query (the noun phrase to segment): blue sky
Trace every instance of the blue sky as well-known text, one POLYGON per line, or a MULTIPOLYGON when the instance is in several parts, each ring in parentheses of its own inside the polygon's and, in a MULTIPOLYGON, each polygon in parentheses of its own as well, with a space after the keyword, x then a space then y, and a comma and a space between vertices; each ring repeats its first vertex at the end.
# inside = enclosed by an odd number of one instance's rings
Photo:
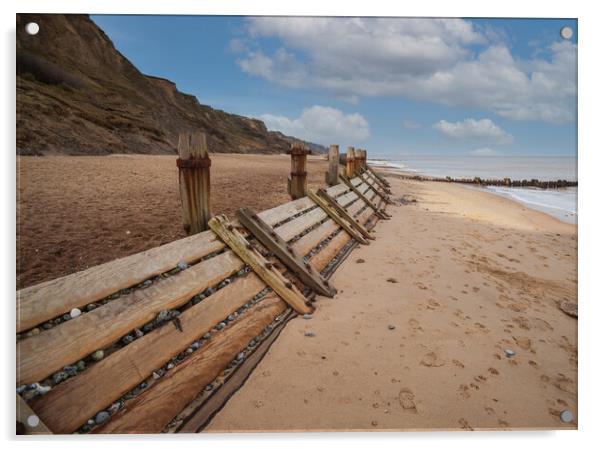
POLYGON ((492 155, 576 155, 576 84, 577 20, 523 19, 403 19, 181 16, 91 16, 125 56, 144 73, 166 78, 176 83, 181 91, 195 95, 201 103, 230 112, 262 119, 269 128, 322 144, 338 143, 343 148, 349 145, 365 148, 373 155, 423 154, 492 155), (559 29, 568 25, 574 33, 570 39, 562 39, 559 29))

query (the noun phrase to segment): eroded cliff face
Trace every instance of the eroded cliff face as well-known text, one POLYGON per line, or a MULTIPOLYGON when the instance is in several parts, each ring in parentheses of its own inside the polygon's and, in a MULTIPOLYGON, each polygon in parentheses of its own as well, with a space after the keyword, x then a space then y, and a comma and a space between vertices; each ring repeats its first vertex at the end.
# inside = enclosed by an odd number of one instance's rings
MULTIPOLYGON (((178 91, 175 84, 171 81, 143 74, 120 53, 116 49, 109 38, 87 15, 66 15, 20 14, 17 18, 17 152, 24 155, 63 154, 77 155, 123 153, 170 154, 176 153, 178 134, 183 131, 199 130, 206 133, 210 152, 261 153, 278 153, 286 151, 296 139, 268 130, 262 121, 224 112, 199 103, 195 97, 178 91), (32 21, 40 25, 40 32, 33 37, 24 31, 25 24, 32 21)), ((324 147, 316 145, 313 151, 325 151, 324 147)))

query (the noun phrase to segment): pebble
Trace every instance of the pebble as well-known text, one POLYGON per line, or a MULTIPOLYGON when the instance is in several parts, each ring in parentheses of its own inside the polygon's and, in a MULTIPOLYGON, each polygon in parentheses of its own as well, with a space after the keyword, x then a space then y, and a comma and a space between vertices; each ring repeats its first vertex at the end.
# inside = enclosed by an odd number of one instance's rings
POLYGON ((42 324, 42 327, 44 330, 48 330, 52 328, 53 326, 53 324, 49 322, 42 324))
POLYGON ((571 411, 567 410, 563 410, 560 414, 560 420, 564 423, 569 423, 573 421, 573 415, 571 411))
POLYGON ((108 410, 110 414, 114 414, 115 413, 120 409, 122 404, 119 402, 115 402, 110 406, 108 410))
POLYGON ((95 418, 95 423, 99 425, 102 424, 108 420, 110 416, 108 412, 104 411, 102 411, 98 413, 95 418))
POLYGON ((65 380, 69 377, 68 373, 62 370, 53 374, 52 379, 55 384, 57 384, 65 380))
POLYGON ((189 347, 188 349, 187 347, 186 353, 190 354, 194 352, 194 349, 189 347))
POLYGON ((122 338, 122 342, 127 345, 128 344, 132 343, 134 341, 134 337, 133 336, 128 334, 122 338))
POLYGON ((68 376, 72 376, 76 375, 78 370, 76 366, 72 365, 68 365, 63 368, 63 369, 67 374, 68 376))
POLYGON ((393 278, 389 278, 388 277, 387 282, 392 283, 397 283, 399 282, 395 279, 393 278))
POLYGON ((36 327, 36 328, 31 329, 26 335, 29 337, 37 335, 40 333, 40 329, 36 327))
POLYGON ((173 363, 169 363, 167 366, 167 369, 170 370, 173 368, 174 368, 175 365, 173 363))
POLYGON ((93 360, 97 362, 103 359, 104 357, 104 351, 102 350, 98 350, 94 352, 91 357, 93 360))
POLYGON ((146 287, 151 285, 153 281, 149 279, 144 281, 143 286, 145 286, 146 287))
POLYGON ((70 312, 70 316, 71 318, 75 318, 81 315, 82 313, 80 309, 78 308, 73 308, 70 312))
POLYGON ((210 332, 207 332, 207 333, 203 335, 203 339, 207 340, 211 338, 211 336, 212 336, 210 332))
POLYGON ((361 264, 361 263, 365 263, 365 260, 361 258, 360 258, 356 260, 356 263, 361 264))
POLYGON ((504 352, 506 356, 506 357, 510 358, 515 356, 515 351, 511 349, 505 349, 504 352))
POLYGON ((154 326, 152 323, 147 323, 147 324, 143 326, 142 330, 147 333, 153 330, 154 326))
POLYGON ((92 419, 89 419, 86 424, 90 426, 94 425, 95 423, 96 422, 92 419))
POLYGON ((69 314, 64 314, 62 317, 64 321, 69 321, 71 319, 71 315, 69 314))
POLYGON ((235 316, 233 315, 229 315, 227 318, 228 321, 233 321, 235 318, 235 316))
POLYGON ((213 389, 213 385, 212 384, 208 384, 207 386, 206 384, 205 391, 211 391, 213 389))
POLYGON ((86 364, 84 360, 81 360, 77 362, 75 366, 76 366, 77 370, 82 371, 86 368, 86 364))
POLYGON ((196 341, 191 344, 191 348, 194 350, 198 349, 201 345, 201 343, 197 341, 196 341))
POLYGON ((140 329, 136 328, 134 331, 134 333, 136 337, 136 338, 140 338, 145 335, 144 334, 140 329))
POLYGON ((388 329, 390 330, 394 330, 396 327, 394 325, 390 324, 389 326, 388 324, 388 329))
POLYGON ((311 331, 308 331, 307 333, 306 331, 304 335, 307 337, 314 337, 315 335, 315 333, 311 331))
POLYGON ((161 322, 168 320, 171 316, 171 314, 169 310, 161 310, 156 317, 156 322, 160 323, 161 322))
POLYGON ((313 318, 313 315, 308 313, 307 313, 303 315, 303 319, 304 319, 308 320, 313 318))
POLYGON ((221 322, 217 325, 217 329, 220 330, 221 330, 226 327, 226 323, 222 322, 221 322))
POLYGON ((179 262, 177 265, 177 266, 180 270, 184 270, 190 267, 189 266, 186 262, 179 262))
POLYGON ((89 304, 85 307, 86 311, 91 311, 93 310, 98 306, 94 303, 90 303, 92 304, 89 304))
POLYGON ((244 352, 239 353, 236 357, 236 360, 240 361, 243 360, 245 356, 244 352))

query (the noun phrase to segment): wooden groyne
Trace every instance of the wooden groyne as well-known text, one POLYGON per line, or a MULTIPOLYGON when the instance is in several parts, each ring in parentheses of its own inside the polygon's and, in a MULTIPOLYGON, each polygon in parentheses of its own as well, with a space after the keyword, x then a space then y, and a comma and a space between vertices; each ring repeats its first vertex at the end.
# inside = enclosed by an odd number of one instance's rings
MULTIPOLYGON (((235 217, 209 216, 209 160, 205 153, 197 158, 181 152, 178 167, 186 173, 180 185, 183 190, 184 227, 191 233, 188 237, 139 253, 17 291, 16 355, 17 432, 31 434, 200 432, 239 387, 290 319, 316 311, 315 295, 333 296, 337 290, 329 278, 358 244, 368 245, 375 237, 372 228, 382 219, 391 218, 384 209, 390 201, 386 180, 369 169, 363 152, 351 177, 338 173, 336 185, 315 191, 308 188, 305 196, 257 214, 246 208, 239 209, 235 217)), ((182 147, 204 148, 204 137, 182 137, 182 147)), ((302 179, 305 167, 295 166, 292 171, 302 179)), ((291 157, 305 157, 305 151, 291 152, 291 157)), ((296 195, 307 188, 301 183, 296 195)))
POLYGON ((513 180, 509 178, 497 179, 483 179, 479 177, 468 178, 437 177, 418 175, 395 174, 395 176, 405 179, 419 181, 444 182, 449 182, 482 186, 520 187, 533 187, 543 189, 554 189, 572 187, 577 187, 578 181, 559 180, 553 181, 543 181, 536 179, 526 180, 528 179, 518 180, 513 180))

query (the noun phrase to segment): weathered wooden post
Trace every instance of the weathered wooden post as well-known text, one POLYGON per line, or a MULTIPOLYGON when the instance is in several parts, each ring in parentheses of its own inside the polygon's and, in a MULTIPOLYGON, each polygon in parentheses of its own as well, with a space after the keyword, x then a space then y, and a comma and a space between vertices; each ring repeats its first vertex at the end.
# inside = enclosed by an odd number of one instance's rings
POLYGON ((291 171, 288 180, 288 192, 293 200, 306 196, 307 186, 307 173, 306 169, 307 165, 307 155, 309 152, 302 143, 293 143, 290 151, 288 152, 291 156, 291 171))
POLYGON ((362 156, 363 150, 361 149, 355 149, 355 153, 354 168, 355 173, 358 173, 362 165, 362 156))
POLYGON ((189 234, 195 234, 208 229, 208 222, 211 217, 210 204, 210 170, 211 162, 208 152, 205 134, 200 132, 181 133, 179 137, 177 166, 179 171, 179 182, 182 211, 183 224, 185 231, 189 234))
POLYGON ((353 178, 355 173, 355 151, 354 147, 351 146, 347 148, 346 159, 346 176, 349 178, 353 178))
POLYGON ((338 173, 339 171, 339 145, 330 145, 329 149, 328 158, 329 163, 328 170, 326 173, 326 182, 329 186, 333 186, 339 183, 338 173))

